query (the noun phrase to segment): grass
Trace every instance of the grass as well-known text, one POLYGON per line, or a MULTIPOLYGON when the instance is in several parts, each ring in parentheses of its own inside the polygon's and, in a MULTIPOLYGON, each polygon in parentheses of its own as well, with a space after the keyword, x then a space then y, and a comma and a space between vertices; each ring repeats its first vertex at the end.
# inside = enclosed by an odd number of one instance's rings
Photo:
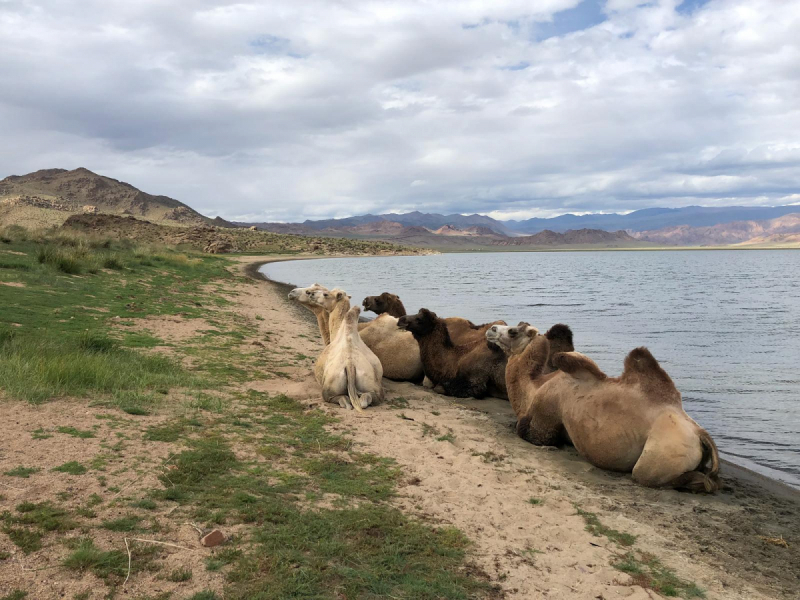
POLYGON ((68 426, 59 426, 56 431, 62 433, 75 437, 83 439, 94 438, 96 434, 92 431, 86 430, 79 430, 74 427, 68 426))
POLYGON ((27 467, 19 466, 4 473, 5 475, 10 476, 25 478, 29 478, 33 474, 37 473, 42 469, 34 467, 27 467))
POLYGON ((538 498, 532 497, 528 500, 529 505, 530 504, 536 506, 543 504, 543 500, 538 498))
POLYGON ((0 596, 0 600, 24 600, 28 596, 27 592, 17 589, 13 591, 1 597, 0 596))
POLYGON ((666 597, 678 597, 689 599, 706 597, 705 592, 695 584, 681 579, 676 575, 674 571, 666 567, 654 556, 645 552, 628 552, 625 556, 612 563, 615 568, 630 575, 634 584, 654 591, 666 597))
POLYGON ((577 514, 582 516, 586 524, 585 530, 598 537, 606 536, 611 541, 616 543, 621 546, 626 547, 633 546, 636 540, 636 536, 631 534, 625 533, 608 527, 602 524, 596 514, 585 511, 576 505, 577 514))
POLYGON ((680 579, 673 570, 665 566, 652 554, 632 548, 636 541, 636 536, 618 531, 603 525, 595 513, 585 511, 575 505, 578 514, 583 517, 586 524, 586 530, 596 536, 604 536, 617 545, 628 548, 625 555, 612 562, 612 566, 632 577, 632 584, 653 590, 667 597, 679 597, 687 599, 700 598, 705 598, 705 592, 694 583, 680 579))
POLYGON ((12 513, 8 511, 0 514, 0 519, 3 523, 3 532, 7 534, 14 544, 27 554, 37 551, 42 548, 42 539, 47 532, 64 532, 74 529, 77 525, 66 510, 54 506, 48 502, 37 503, 24 502, 16 506, 16 512, 12 513))
POLYGON ((130 532, 140 530, 140 525, 141 517, 134 515, 129 515, 112 520, 102 522, 102 527, 109 530, 117 532, 130 532))
POLYGON ((173 571, 166 575, 165 579, 169 581, 176 582, 186 582, 191 580, 193 575, 192 570, 187 568, 180 568, 173 571))
POLYGON ((87 467, 76 461, 70 461, 52 469, 52 471, 65 473, 73 475, 80 475, 84 474, 88 471, 87 467))

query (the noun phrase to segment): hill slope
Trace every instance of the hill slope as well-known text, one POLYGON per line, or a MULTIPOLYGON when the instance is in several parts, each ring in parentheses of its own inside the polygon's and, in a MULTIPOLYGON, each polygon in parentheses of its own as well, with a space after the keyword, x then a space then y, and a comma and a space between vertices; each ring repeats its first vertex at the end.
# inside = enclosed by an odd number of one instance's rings
POLYGON ((668 245, 693 246, 701 245, 760 244, 795 244, 800 238, 800 212, 772 219, 760 221, 748 220, 702 227, 684 225, 637 233, 635 235, 637 239, 668 245))
POLYGON ((6 224, 20 224, 30 227, 62 224, 71 214, 98 213, 132 216, 154 222, 175 225, 193 226, 202 225, 233 226, 224 220, 205 217, 182 202, 165 196, 154 196, 141 191, 129 184, 94 173, 83 167, 71 171, 60 169, 47 169, 21 176, 10 176, 0 181, 0 218, 6 224))

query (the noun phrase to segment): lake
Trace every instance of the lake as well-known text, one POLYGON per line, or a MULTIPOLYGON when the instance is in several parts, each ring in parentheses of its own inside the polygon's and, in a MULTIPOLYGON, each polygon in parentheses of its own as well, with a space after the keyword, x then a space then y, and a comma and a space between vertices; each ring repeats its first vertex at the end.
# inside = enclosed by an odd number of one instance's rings
POLYGON ((402 257, 332 259, 270 263, 261 269, 271 279, 304 287, 314 282, 345 289, 358 305, 365 296, 388 291, 399 295, 410 314, 425 306, 443 317, 461 316, 480 324, 502 318, 512 325, 524 320, 544 331, 557 322, 567 323, 574 332, 576 350, 589 355, 610 376, 619 375, 625 355, 636 346, 647 346, 676 383, 682 394, 685 411, 712 434, 725 458, 800 488, 800 252, 789 250, 738 250, 730 251, 588 252, 484 253, 402 257))

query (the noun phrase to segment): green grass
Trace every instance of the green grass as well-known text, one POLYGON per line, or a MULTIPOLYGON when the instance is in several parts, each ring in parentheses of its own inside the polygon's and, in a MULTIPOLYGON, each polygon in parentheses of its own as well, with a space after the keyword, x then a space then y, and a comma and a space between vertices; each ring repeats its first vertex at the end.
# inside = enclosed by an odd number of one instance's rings
POLYGON ((0 596, 0 600, 24 600, 28 596, 27 592, 17 589, 1 597, 0 596))
POLYGON ((654 556, 645 552, 628 552, 625 556, 612 563, 615 568, 630 575, 633 579, 633 583, 647 589, 651 589, 666 597, 679 597, 689 599, 706 597, 705 592, 695 584, 681 579, 676 575, 674 571, 666 567, 654 556))
POLYGON ((63 561, 63 566, 71 570, 75 570, 80 572, 89 571, 104 579, 111 576, 122 577, 126 576, 128 563, 127 554, 121 550, 104 551, 95 546, 94 541, 88 538, 78 540, 74 548, 63 561))
POLYGON ((25 478, 29 478, 33 474, 37 473, 42 469, 34 467, 26 467, 20 466, 5 472, 4 475, 25 478))
POLYGON ((79 430, 74 427, 68 426, 61 426, 57 428, 58 433, 63 433, 71 436, 83 439, 93 438, 96 437, 94 431, 84 430, 79 430))
POLYGON ((169 581, 176 582, 186 582, 191 580, 193 575, 192 570, 187 568, 180 568, 173 571, 166 575, 165 579, 169 581))
POLYGON ((77 525, 66 510, 54 506, 48 502, 36 503, 24 502, 17 505, 15 514, 8 511, 0 514, 0 519, 3 523, 3 532, 7 534, 13 543, 21 549, 26 554, 37 551, 42 548, 42 539, 47 532, 64 532, 74 529, 77 525))
POLYGON ((87 467, 76 461, 70 461, 52 469, 52 471, 65 473, 73 475, 80 475, 84 474, 88 471, 87 467))
POLYGON ((186 600, 221 600, 220 596, 219 596, 213 591, 206 590, 196 593, 186 600))
POLYGON ((603 536, 620 546, 628 548, 626 554, 611 563, 615 568, 631 576, 633 584, 655 591, 667 597, 679 597, 687 599, 700 598, 705 598, 705 592, 694 583, 680 579, 673 570, 665 566, 652 554, 632 548, 636 541, 636 536, 613 529, 604 526, 595 513, 587 512, 575 505, 578 514, 583 517, 586 524, 586 530, 596 536, 603 536))
POLYGON ((535 506, 541 505, 543 502, 543 500, 538 498, 532 497, 528 499, 528 503, 535 506))
POLYGON ((586 524, 585 530, 598 537, 605 536, 611 541, 616 543, 621 546, 626 547, 633 546, 636 540, 636 536, 631 534, 625 533, 608 527, 602 524, 595 513, 588 512, 583 510, 576 505, 577 513, 582 516, 586 524))
POLYGON ((129 515, 115 519, 102 522, 102 527, 109 530, 117 532, 130 532, 139 530, 140 528, 141 517, 134 515, 129 515))

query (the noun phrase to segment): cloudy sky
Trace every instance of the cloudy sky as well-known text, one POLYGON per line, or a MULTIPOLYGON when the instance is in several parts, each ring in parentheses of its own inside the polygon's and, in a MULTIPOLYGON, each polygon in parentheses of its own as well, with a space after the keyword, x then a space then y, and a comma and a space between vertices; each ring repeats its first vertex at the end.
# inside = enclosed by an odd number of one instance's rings
POLYGON ((86 168, 130 183, 150 193, 174 196, 208 215, 247 220, 289 220, 411 210, 488 214, 500 218, 550 216, 567 212, 627 211, 656 206, 800 203, 800 0, 402 0, 273 0, 266 2, 127 0, 0 0, 0 177, 46 168, 86 168))

